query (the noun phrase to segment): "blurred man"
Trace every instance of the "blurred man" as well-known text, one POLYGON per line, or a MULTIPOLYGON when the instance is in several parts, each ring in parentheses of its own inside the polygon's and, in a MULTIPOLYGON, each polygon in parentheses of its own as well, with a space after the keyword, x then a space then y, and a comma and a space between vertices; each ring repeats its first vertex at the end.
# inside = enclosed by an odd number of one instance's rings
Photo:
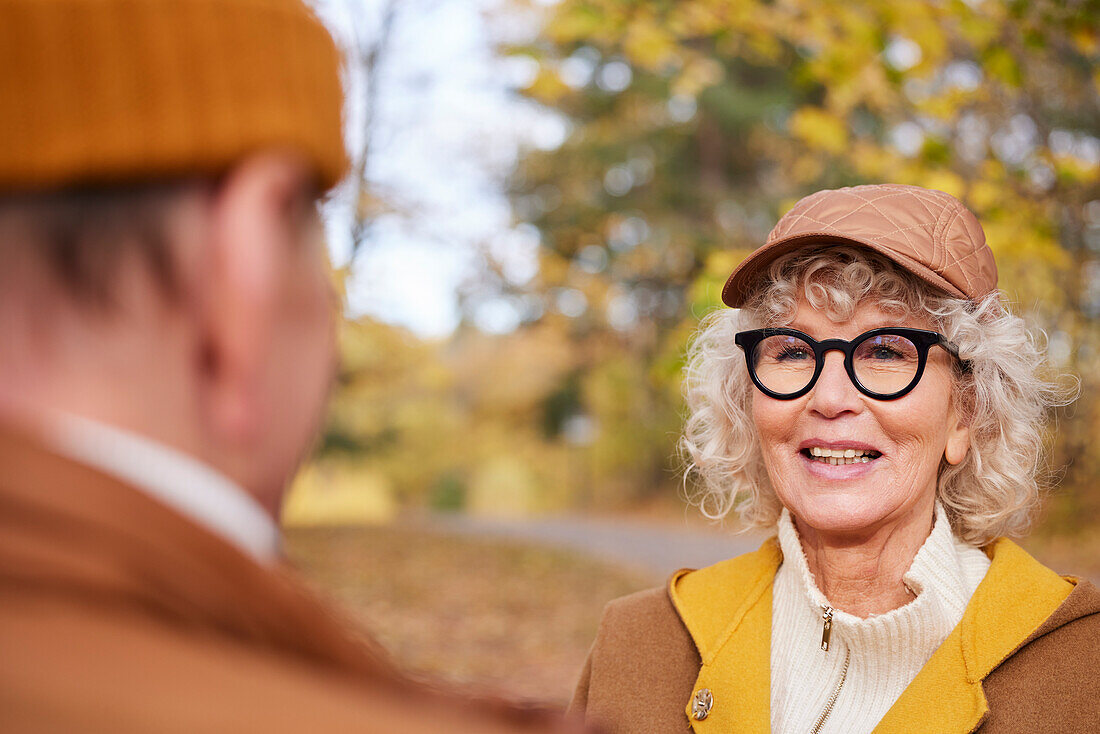
POLYGON ((469 706, 406 681, 372 644, 349 630, 280 571, 276 517, 286 483, 314 436, 333 367, 333 311, 315 199, 344 172, 337 56, 329 36, 297 0, 0 0, 0 732, 510 732, 520 730, 520 713, 469 706))

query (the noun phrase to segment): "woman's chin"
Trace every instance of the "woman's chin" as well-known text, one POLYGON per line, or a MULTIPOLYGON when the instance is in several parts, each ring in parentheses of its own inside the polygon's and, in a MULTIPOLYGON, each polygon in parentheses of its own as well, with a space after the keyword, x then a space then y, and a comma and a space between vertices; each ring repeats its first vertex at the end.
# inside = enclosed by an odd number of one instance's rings
POLYGON ((803 532, 808 529, 827 534, 842 536, 861 536, 874 531, 889 516, 892 505, 888 498, 882 496, 866 485, 842 487, 834 485, 824 487, 818 486, 802 486, 791 498, 781 498, 803 532))

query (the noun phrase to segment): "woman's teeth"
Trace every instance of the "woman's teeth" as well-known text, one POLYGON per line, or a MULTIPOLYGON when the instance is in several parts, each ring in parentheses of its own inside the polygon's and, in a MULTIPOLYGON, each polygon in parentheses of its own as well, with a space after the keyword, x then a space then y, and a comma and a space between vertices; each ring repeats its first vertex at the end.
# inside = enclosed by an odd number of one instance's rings
POLYGON ((807 450, 812 460, 833 465, 841 465, 859 463, 867 463, 879 456, 879 452, 869 450, 849 449, 832 449, 817 447, 813 447, 807 450))

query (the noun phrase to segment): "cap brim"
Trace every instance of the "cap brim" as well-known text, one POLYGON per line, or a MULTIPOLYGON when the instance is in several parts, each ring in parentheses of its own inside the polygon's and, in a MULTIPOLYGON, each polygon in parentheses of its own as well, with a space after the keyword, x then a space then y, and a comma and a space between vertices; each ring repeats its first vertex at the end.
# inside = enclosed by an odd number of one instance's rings
POLYGON ((907 256, 877 243, 827 232, 808 232, 777 240, 760 247, 743 260, 728 278, 722 292, 722 300, 727 306, 738 308, 744 305, 752 294, 759 288, 768 268, 773 261, 790 252, 815 245, 854 245, 875 251, 932 286, 955 297, 968 298, 963 292, 944 278, 926 266, 907 256))

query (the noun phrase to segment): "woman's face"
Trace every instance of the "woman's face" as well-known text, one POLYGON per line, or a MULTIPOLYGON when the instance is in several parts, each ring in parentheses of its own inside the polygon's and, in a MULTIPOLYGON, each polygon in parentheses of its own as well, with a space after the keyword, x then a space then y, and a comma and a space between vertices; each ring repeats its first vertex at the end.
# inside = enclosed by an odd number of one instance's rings
MULTIPOLYGON (((800 522, 821 533, 858 537, 907 523, 929 523, 941 459, 957 464, 966 456, 969 434, 952 405, 952 359, 941 347, 930 348, 926 368, 918 385, 904 397, 889 401, 874 400, 858 391, 845 371, 842 352, 828 351, 819 380, 808 394, 793 400, 775 400, 754 389, 752 410, 769 476, 780 500, 800 522), (813 457, 814 449, 851 450, 871 456, 870 461, 836 465, 813 457)), ((923 319, 901 319, 888 315, 872 303, 861 304, 848 322, 835 323, 803 300, 790 327, 805 332, 818 341, 834 337, 849 340, 870 329, 891 326, 931 329, 923 319)))

